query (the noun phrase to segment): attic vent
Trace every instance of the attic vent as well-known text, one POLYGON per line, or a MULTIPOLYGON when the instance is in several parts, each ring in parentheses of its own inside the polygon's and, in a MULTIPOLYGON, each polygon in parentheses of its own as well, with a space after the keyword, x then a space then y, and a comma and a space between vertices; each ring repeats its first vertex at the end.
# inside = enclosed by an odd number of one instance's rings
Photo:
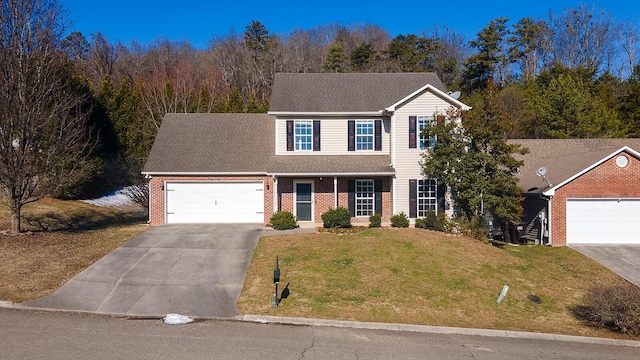
POLYGON ((626 156, 622 155, 621 155, 616 158, 616 165, 621 168, 623 168, 627 166, 628 164, 628 159, 626 156))

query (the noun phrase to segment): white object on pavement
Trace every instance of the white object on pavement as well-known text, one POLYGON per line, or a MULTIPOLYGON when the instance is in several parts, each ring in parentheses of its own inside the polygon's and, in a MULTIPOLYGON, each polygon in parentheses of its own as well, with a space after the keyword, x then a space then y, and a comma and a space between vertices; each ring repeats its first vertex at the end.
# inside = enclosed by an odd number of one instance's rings
POLYGON ((165 316, 163 320, 165 324, 176 325, 183 324, 187 324, 192 322, 195 321, 187 316, 173 313, 170 313, 165 316))

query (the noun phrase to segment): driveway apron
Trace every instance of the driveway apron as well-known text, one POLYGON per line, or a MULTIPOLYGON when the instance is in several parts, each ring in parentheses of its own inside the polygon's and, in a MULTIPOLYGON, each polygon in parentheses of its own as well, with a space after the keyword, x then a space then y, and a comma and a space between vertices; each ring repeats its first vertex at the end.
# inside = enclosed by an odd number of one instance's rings
POLYGON ((23 307, 84 311, 132 316, 163 316, 169 313, 176 313, 196 317, 234 318, 241 315, 235 306, 240 294, 251 258, 261 232, 262 224, 190 224, 186 225, 165 225, 153 228, 130 241, 104 257, 68 282, 50 296, 22 304, 23 307))
POLYGON ((619 275, 628 281, 640 287, 640 245, 577 245, 570 245, 571 248, 591 258, 619 275))

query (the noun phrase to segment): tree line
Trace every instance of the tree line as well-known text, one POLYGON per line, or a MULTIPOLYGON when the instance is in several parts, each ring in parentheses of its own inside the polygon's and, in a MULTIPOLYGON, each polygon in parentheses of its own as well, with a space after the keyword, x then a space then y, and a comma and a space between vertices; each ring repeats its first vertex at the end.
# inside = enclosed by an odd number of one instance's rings
MULTIPOLYGON (((211 39, 207 49, 197 49, 187 42, 173 42, 160 37, 151 44, 132 44, 111 43, 102 33, 88 34, 69 32, 68 20, 57 0, 7 0, 2 2, 0 37, 3 98, 0 108, 0 154, 4 164, 14 160, 18 150, 37 158, 29 142, 42 143, 42 135, 31 135, 23 128, 33 127, 59 134, 70 132, 68 123, 41 125, 53 118, 66 121, 74 120, 84 140, 82 149, 74 152, 87 155, 82 161, 70 158, 58 161, 63 164, 83 164, 82 170, 54 188, 41 183, 47 176, 30 171, 19 177, 14 169, 0 175, 6 196, 26 201, 48 193, 67 198, 99 192, 118 185, 143 182, 140 172, 166 112, 267 112, 274 74, 278 72, 436 72, 451 91, 462 91, 461 100, 472 106, 481 105, 488 83, 495 84, 496 103, 507 119, 500 135, 506 138, 640 137, 640 69, 636 55, 638 31, 636 24, 617 22, 603 10, 581 6, 541 19, 525 18, 512 22, 504 17, 493 20, 470 41, 454 30, 437 26, 416 34, 403 34, 392 37, 381 26, 329 24, 306 30, 299 29, 283 34, 274 34, 257 20, 247 24, 242 33, 231 32, 211 39), (41 79, 16 75, 26 68, 36 78, 45 69, 55 75, 54 90, 29 96, 16 90, 21 87, 32 90, 41 79), (28 115, 21 109, 32 108, 39 100, 43 112, 28 115), (18 184, 30 184, 39 191, 21 191, 18 184), (12 147, 11 141, 21 137, 23 146, 12 147), (21 94, 15 101, 10 94, 21 94)), ((26 163, 15 162, 16 169, 26 163)))

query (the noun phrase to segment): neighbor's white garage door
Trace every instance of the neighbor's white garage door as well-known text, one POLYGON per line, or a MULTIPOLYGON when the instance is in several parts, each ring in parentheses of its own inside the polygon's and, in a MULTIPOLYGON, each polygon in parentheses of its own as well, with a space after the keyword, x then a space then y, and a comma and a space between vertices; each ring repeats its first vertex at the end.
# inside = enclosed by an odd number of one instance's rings
POLYGON ((165 187, 166 195, 166 223, 263 223, 264 199, 264 182, 167 182, 165 187))
POLYGON ((566 205, 566 218, 567 244, 576 244, 580 243, 591 244, 640 244, 640 199, 619 199, 568 199, 566 205))

